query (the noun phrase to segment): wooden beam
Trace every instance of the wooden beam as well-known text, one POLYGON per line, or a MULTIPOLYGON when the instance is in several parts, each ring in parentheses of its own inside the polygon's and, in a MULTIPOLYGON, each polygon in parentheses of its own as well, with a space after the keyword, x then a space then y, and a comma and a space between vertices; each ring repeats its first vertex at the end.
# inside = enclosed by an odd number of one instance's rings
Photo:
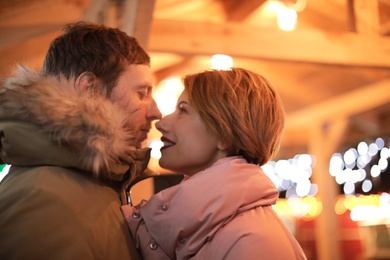
POLYGON ((287 114, 286 119, 286 130, 291 130, 299 128, 304 128, 314 122, 329 122, 350 117, 358 114, 381 106, 390 103, 390 79, 386 79, 366 86, 335 97, 324 102, 313 105, 308 108, 287 114))
POLYGON ((14 1, 15 3, 11 4, 5 9, 0 9, 0 49, 10 48, 23 42, 31 40, 61 30, 65 24, 75 22, 82 20, 83 14, 87 8, 88 0, 72 0, 68 1, 58 0, 42 0, 38 1, 14 1))
POLYGON ((355 15, 356 31, 360 34, 374 35, 378 35, 380 30, 379 6, 378 0, 354 0, 353 3, 354 11, 355 15))
POLYGON ((251 14, 265 2, 267 1, 265 0, 256 0, 246 1, 226 0, 219 0, 222 5, 225 11, 227 18, 228 21, 241 22, 251 14))
POLYGON ((348 22, 348 30, 352 32, 356 32, 357 31, 356 26, 356 17, 354 7, 354 0, 347 0, 347 4, 348 22))
POLYGON ((61 34, 61 30, 57 31, 46 34, 39 37, 35 37, 25 41, 19 44, 14 45, 8 48, 0 49, 0 70, 1 76, 4 76, 11 72, 15 65, 19 63, 38 69, 41 69, 47 50, 52 40, 56 37, 61 34))
MULTIPOLYGON (((0 26, 0 50, 10 48, 21 43, 26 42, 35 38, 38 38, 43 36, 54 32, 54 33, 58 32, 62 30, 65 24, 49 24, 45 25, 41 24, 39 25, 32 25, 0 26)), ((18 55, 17 53, 14 54, 18 55)))
POLYGON ((224 53, 236 57, 248 57, 252 58, 315 63, 355 66, 381 67, 386 68, 390 67, 390 40, 386 37, 365 37, 352 33, 342 33, 334 34, 316 30, 299 30, 292 32, 286 32, 230 23, 226 24, 205 23, 182 21, 154 20, 151 33, 150 44, 150 51, 161 52, 169 52, 190 55, 211 55, 217 53, 224 53))
POLYGON ((152 20, 155 3, 155 0, 127 0, 123 12, 123 24, 121 28, 126 33, 135 37, 143 48, 147 50, 148 48, 150 31, 152 20))
POLYGON ((154 73, 156 84, 157 84, 162 80, 163 80, 172 76, 180 77, 183 75, 196 71, 192 68, 197 66, 192 64, 196 63, 196 59, 192 57, 186 57, 181 59, 181 60, 170 66, 155 72, 154 73), (187 71, 191 69, 191 72, 187 71))
MULTIPOLYGON (((313 92, 313 91, 308 95, 306 86, 302 82, 301 75, 303 75, 315 72, 320 69, 315 65, 297 64, 283 63, 275 62, 271 63, 266 61, 245 59, 238 59, 234 59, 234 66, 240 67, 249 68, 253 71, 258 73, 268 79, 277 90, 282 98, 291 101, 301 104, 310 104, 324 96, 324 94, 321 90, 313 92), (288 71, 288 73, 283 73, 283 77, 279 76, 282 71, 288 71)), ((284 103, 285 109, 289 110, 294 108, 286 107, 287 103, 284 103)))
POLYGON ((382 24, 381 25, 379 32, 382 35, 389 35, 390 33, 390 21, 389 21, 387 22, 386 22, 382 24))
POLYGON ((22 3, 17 3, 20 1, 15 1, 15 4, 3 10, 0 9, 0 26, 7 27, 38 26, 49 26, 52 24, 64 24, 78 21, 82 18, 83 14, 87 7, 89 0, 70 0, 66 1, 62 0, 40 0, 38 1, 26 1, 22 3))
POLYGON ((86 10, 84 14, 84 18, 82 18, 86 21, 97 23, 105 23, 105 19, 104 15, 105 11, 104 11, 108 5, 108 0, 91 0, 91 2, 86 10))

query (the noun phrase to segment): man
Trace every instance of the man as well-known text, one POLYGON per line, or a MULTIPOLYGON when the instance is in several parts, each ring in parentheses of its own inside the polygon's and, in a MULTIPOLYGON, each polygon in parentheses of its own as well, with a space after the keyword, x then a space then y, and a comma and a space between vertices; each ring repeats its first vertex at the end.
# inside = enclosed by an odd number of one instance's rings
POLYGON ((0 86, 0 163, 12 164, 8 174, 0 184, 0 259, 139 259, 138 255, 120 209, 121 204, 125 204, 130 181, 143 174, 149 159, 150 148, 139 149, 151 127, 152 121, 162 117, 152 97, 152 81, 149 56, 139 45, 135 39, 116 29, 85 23, 77 23, 66 26, 63 34, 55 39, 50 46, 41 73, 21 67, 0 86))

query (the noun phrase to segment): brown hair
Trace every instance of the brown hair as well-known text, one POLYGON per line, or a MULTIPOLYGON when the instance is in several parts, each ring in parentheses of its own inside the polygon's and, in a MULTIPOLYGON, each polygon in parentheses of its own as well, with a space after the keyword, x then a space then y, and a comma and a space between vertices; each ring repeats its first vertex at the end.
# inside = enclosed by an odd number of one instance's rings
POLYGON ((63 34, 53 40, 49 48, 44 61, 42 73, 58 77, 63 76, 67 79, 76 78, 82 73, 87 71, 92 73, 101 80, 106 89, 105 90, 109 96, 121 73, 131 64, 139 64, 150 65, 150 57, 139 44, 136 39, 117 29, 95 24, 83 22, 79 22, 66 25, 63 30, 63 34))
POLYGON ((279 97, 276 91, 265 78, 255 73, 245 69, 239 68, 232 68, 231 70, 223 71, 215 70, 205 71, 201 73, 185 76, 183 80, 190 104, 197 110, 210 131, 221 141, 226 145, 229 155, 239 155, 244 157, 248 162, 256 164, 263 165, 275 155, 279 148, 281 138, 284 125, 284 111, 279 97))

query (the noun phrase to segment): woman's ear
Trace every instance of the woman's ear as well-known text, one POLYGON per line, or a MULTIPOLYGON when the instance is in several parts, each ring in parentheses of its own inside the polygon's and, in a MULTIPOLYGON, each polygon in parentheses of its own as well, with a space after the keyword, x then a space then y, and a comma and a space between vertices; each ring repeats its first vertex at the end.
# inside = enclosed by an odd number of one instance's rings
POLYGON ((217 148, 222 151, 225 151, 227 149, 227 145, 223 143, 223 142, 219 140, 217 143, 217 148))
POLYGON ((78 76, 75 82, 75 88, 77 92, 79 94, 87 92, 89 88, 94 86, 95 83, 96 85, 96 76, 91 72, 84 72, 78 76))

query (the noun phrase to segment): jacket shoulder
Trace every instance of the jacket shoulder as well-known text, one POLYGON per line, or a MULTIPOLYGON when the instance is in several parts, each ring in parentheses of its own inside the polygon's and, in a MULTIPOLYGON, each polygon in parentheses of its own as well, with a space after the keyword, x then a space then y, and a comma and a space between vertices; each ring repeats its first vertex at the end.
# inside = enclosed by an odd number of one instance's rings
POLYGON ((287 229, 279 218, 269 205, 264 207, 258 207, 241 213, 236 216, 223 227, 209 243, 206 256, 212 259, 251 259, 255 256, 264 259, 274 260, 275 259, 306 259, 302 250, 293 236, 287 229))
POLYGON ((8 176, 0 185, 0 238, 0 243, 2 247, 0 254, 0 259, 62 259, 138 259, 138 254, 133 246, 132 239, 120 211, 120 201, 116 191, 105 185, 94 180, 89 176, 85 176, 80 172, 58 167, 18 167, 12 166, 8 176))

